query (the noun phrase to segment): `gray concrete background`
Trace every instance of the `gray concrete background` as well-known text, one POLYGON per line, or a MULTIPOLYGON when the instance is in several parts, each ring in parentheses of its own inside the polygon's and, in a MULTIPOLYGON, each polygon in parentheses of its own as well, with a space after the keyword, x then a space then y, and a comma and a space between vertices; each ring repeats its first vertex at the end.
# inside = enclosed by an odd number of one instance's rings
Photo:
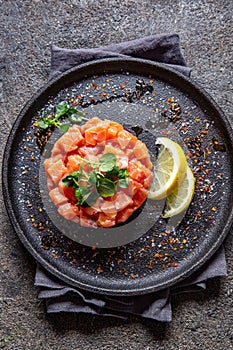
MULTIPOLYGON (((206 89, 224 110, 229 119, 233 122, 232 107, 232 25, 233 3, 229 0, 195 0, 154 1, 150 0, 68 0, 64 1, 46 0, 0 0, 1 52, 0 70, 1 74, 0 91, 1 127, 0 138, 1 146, 1 158, 10 128, 24 104, 47 80, 50 62, 50 47, 52 43, 68 48, 97 46, 136 38, 156 33, 177 32, 180 36, 182 51, 188 63, 192 68, 192 79, 206 89)), ((232 307, 233 291, 232 234, 228 235, 225 243, 228 269, 228 277, 211 281, 206 291, 198 294, 180 295, 173 299, 173 321, 169 324, 163 324, 131 317, 127 323, 111 319, 82 315, 46 315, 43 303, 37 300, 37 290, 33 285, 35 263, 29 254, 20 243, 8 219, 1 195, 0 204, 1 233, 0 241, 0 349, 80 349, 91 350, 95 349, 128 350, 178 349, 191 350, 233 349, 233 337, 232 333, 233 315, 232 307)))

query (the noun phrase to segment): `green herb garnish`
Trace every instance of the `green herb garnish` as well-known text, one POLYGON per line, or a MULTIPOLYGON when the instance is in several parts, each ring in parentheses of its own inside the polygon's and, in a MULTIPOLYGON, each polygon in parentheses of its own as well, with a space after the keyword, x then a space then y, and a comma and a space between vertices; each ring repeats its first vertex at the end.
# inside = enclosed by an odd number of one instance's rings
POLYGON ((71 123, 80 123, 83 119, 88 120, 84 116, 83 112, 75 108, 70 107, 68 103, 65 101, 63 101, 54 107, 54 114, 49 115, 45 115, 45 114, 39 119, 38 120, 38 126, 43 129, 46 129, 50 127, 60 127, 64 133, 67 131, 71 123), (70 122, 64 123, 62 123, 59 119, 62 117, 68 117, 69 121, 70 122))
POLYGON ((79 171, 73 172, 65 177, 62 181, 64 186, 74 188, 75 196, 77 200, 76 204, 84 207, 93 205, 96 201, 99 196, 106 198, 113 197, 117 190, 117 185, 123 188, 127 188, 129 179, 128 170, 126 169, 120 169, 116 164, 116 156, 111 153, 104 153, 100 158, 98 163, 88 161, 80 157, 80 160, 88 164, 92 167, 92 170, 88 173, 85 171, 83 166, 81 166, 79 171))

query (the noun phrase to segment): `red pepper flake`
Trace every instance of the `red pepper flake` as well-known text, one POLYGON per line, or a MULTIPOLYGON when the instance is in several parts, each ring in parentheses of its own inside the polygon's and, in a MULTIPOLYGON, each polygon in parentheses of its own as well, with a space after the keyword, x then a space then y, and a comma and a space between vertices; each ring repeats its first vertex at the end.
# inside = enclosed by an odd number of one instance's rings
POLYGON ((102 273, 103 271, 101 267, 99 265, 96 270, 98 273, 102 273))
POLYGON ((160 259, 163 257, 161 254, 156 253, 155 255, 154 253, 154 257, 160 259))
POLYGON ((204 191, 208 193, 211 192, 211 188, 209 186, 205 186, 204 189, 204 191))
POLYGON ((60 257, 55 253, 52 254, 53 258, 58 259, 60 257))
POLYGON ((131 279, 135 279, 136 277, 133 273, 130 277, 131 279))
POLYGON ((92 81, 92 85, 95 90, 97 87, 97 83, 94 81, 92 81))
POLYGON ((173 262, 172 265, 174 267, 178 267, 178 263, 177 262, 173 262))
POLYGON ((105 92, 101 92, 100 95, 100 96, 104 98, 105 96, 106 98, 106 93, 105 92))

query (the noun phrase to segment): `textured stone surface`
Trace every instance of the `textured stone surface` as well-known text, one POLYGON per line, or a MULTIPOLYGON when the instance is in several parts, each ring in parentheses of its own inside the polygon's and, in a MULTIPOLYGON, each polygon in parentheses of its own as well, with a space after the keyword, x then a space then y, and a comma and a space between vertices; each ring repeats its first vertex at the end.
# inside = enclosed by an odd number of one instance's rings
MULTIPOLYGON (((1 125, 0 142, 4 147, 11 126, 24 104, 47 80, 50 61, 50 47, 52 43, 68 48, 97 46, 157 33, 176 32, 180 35, 182 50, 188 64, 193 68, 192 75, 193 80, 206 89, 218 103, 232 122, 232 54, 233 50, 232 37, 232 1, 196 0, 155 1, 151 0, 80 0, 51 1, 40 0, 2 0, 1 4, 0 19, 1 32, 0 85, 1 125)), ((210 282, 207 291, 194 295, 181 295, 173 299, 173 320, 171 324, 162 324, 133 317, 126 323, 119 321, 83 315, 46 315, 43 304, 37 300, 37 291, 33 284, 35 265, 34 261, 20 243, 9 223, 1 195, 0 204, 1 232, 0 237, 0 349, 57 349, 62 350, 72 349, 151 350, 155 349, 166 350, 233 349, 232 327, 233 321, 232 301, 233 295, 232 234, 228 236, 225 243, 228 269, 228 277, 210 282)), ((0 156, 4 155, 1 147, 0 156)))

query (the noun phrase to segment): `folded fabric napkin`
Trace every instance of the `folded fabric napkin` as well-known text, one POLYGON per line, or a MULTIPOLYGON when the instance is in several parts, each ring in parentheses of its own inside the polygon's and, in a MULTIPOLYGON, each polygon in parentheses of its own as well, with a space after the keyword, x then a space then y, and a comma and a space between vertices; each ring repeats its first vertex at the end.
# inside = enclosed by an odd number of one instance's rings
MULTIPOLYGON (((222 246, 216 254, 201 268, 188 278, 172 287, 164 290, 148 294, 137 296, 120 297, 116 296, 112 297, 82 290, 66 284, 55 277, 38 264, 35 277, 35 283, 40 289, 38 297, 45 300, 48 313, 67 312, 87 313, 97 315, 110 316, 118 318, 127 319, 129 314, 139 315, 143 317, 165 322, 172 321, 171 298, 174 294, 200 290, 205 289, 207 280, 214 277, 226 276, 226 264, 224 248, 222 246)), ((179 42, 179 36, 176 34, 160 34, 117 44, 113 44, 103 47, 87 49, 68 49, 60 48, 54 45, 52 46, 51 67, 50 79, 68 69, 88 61, 109 57, 135 57, 165 63, 182 73, 189 76, 191 71, 187 66, 181 52, 179 42)))

